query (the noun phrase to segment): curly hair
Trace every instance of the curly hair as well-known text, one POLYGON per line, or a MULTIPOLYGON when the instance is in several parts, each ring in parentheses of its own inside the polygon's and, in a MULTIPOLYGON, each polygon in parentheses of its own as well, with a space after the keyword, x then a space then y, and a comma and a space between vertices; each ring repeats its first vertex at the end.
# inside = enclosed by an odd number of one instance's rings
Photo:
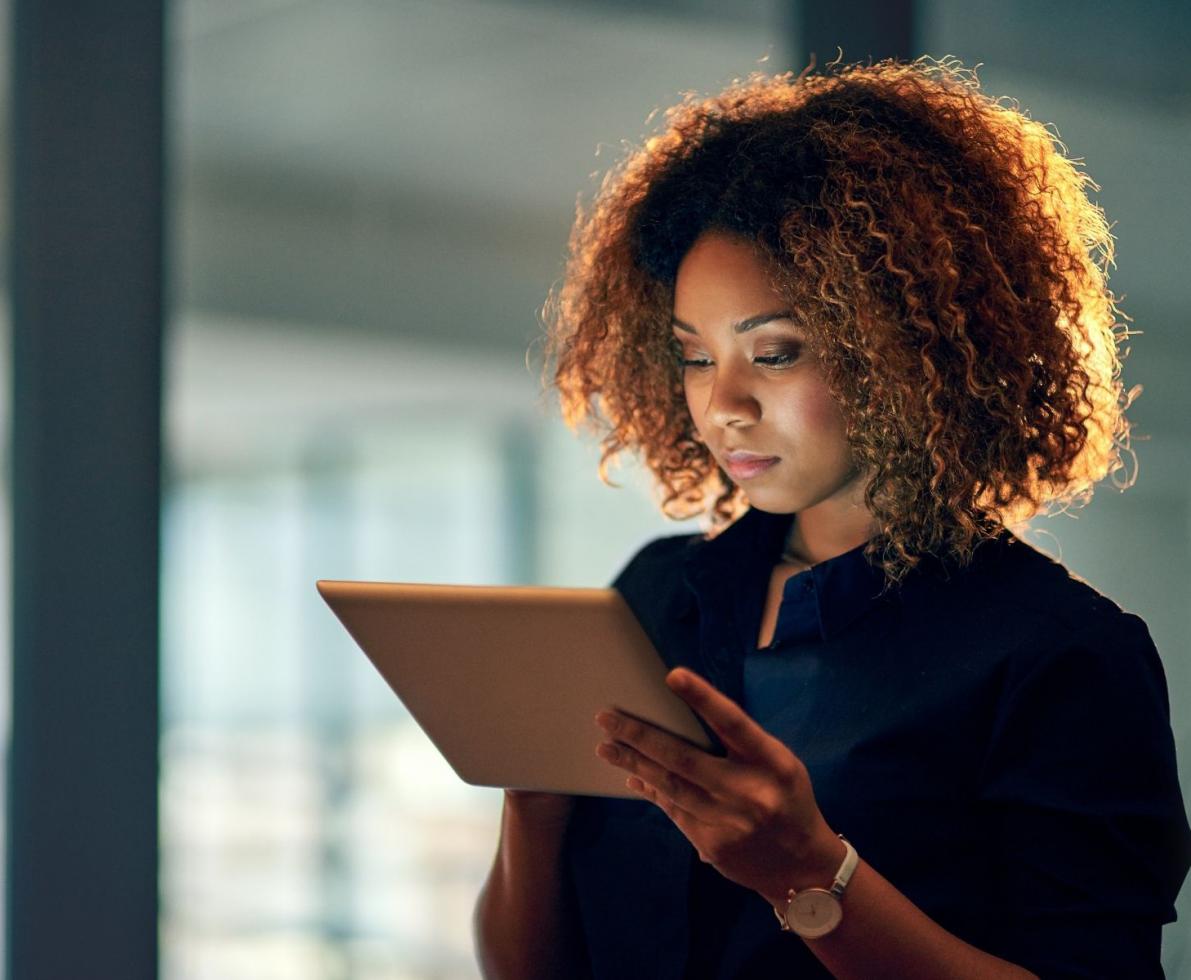
POLYGON ((544 379, 557 388, 565 421, 601 433, 600 478, 622 450, 638 454, 656 478, 662 511, 676 519, 709 514, 712 536, 745 510, 748 500, 695 435, 670 326, 678 264, 702 232, 715 230, 752 242, 774 262, 775 285, 820 353, 824 377, 844 416, 848 441, 859 468, 870 473, 864 497, 879 530, 865 550, 893 583, 927 554, 967 561, 980 541, 1043 510, 1087 502, 1097 480, 1124 472, 1130 449, 1126 411, 1135 393, 1122 389, 1118 347, 1129 333, 1106 281, 1114 246, 1103 211, 1088 198, 1087 188, 1098 189, 1052 133, 1010 101, 984 96, 973 72, 954 59, 923 58, 769 76, 757 71, 708 98, 689 93, 665 113, 663 131, 632 147, 606 175, 590 206, 578 203, 563 277, 551 290, 541 313, 547 331, 544 379))

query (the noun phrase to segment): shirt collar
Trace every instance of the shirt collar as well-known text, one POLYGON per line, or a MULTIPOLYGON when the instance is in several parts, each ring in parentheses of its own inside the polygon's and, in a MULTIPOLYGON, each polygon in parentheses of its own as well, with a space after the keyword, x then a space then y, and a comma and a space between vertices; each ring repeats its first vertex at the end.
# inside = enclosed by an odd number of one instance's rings
POLYGON ((885 586, 885 573, 881 567, 870 563, 864 554, 865 543, 814 566, 809 571, 815 582, 815 594, 818 600, 822 636, 825 641, 842 632, 868 612, 878 603, 890 601, 893 592, 882 594, 885 586))
MULTIPOLYGON (((697 541, 684 555, 686 580, 704 610, 729 603, 731 595, 738 598, 731 603, 739 618, 754 606, 758 615, 773 566, 779 561, 794 514, 773 514, 752 508, 714 538, 697 541)), ((783 601, 800 600, 814 605, 820 638, 826 640, 839 635, 881 601, 889 601, 893 593, 881 594, 886 580, 882 568, 869 562, 864 553, 864 544, 819 563, 787 581, 783 601), (808 574, 814 584, 808 588, 805 584, 808 574)), ((751 629, 753 616, 743 616, 751 629)))

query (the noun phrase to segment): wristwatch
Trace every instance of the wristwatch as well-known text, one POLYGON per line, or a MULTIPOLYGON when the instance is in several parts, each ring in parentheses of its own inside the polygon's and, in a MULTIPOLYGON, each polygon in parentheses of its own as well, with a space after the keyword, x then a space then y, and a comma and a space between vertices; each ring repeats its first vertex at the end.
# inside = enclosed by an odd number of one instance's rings
POLYGON ((852 844, 839 834, 846 847, 845 856, 829 889, 813 887, 796 892, 793 888, 788 891, 788 903, 784 912, 775 907, 774 911, 783 931, 792 931, 803 938, 816 938, 826 935, 836 928, 842 919, 841 901, 849 881, 858 863, 858 855, 852 844))

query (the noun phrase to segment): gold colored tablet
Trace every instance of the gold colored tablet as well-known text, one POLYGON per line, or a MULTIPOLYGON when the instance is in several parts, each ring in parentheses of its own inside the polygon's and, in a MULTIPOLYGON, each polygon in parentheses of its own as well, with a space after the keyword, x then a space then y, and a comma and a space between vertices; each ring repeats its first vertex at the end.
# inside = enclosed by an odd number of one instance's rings
POLYGON ((318 581, 319 592, 410 713, 462 780, 470 784, 584 795, 632 797, 624 784, 626 773, 594 755, 602 733, 593 720, 598 710, 611 706, 651 722, 705 749, 711 744, 692 711, 665 684, 666 666, 622 597, 615 589, 474 586, 318 581))

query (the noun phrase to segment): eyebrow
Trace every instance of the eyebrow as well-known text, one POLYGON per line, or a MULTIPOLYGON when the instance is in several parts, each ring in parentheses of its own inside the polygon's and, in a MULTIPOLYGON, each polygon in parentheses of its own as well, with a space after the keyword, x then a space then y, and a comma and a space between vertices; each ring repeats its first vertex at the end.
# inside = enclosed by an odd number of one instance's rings
MULTIPOLYGON (((793 319, 793 314, 789 311, 778 311, 762 314, 747 318, 733 324, 732 328, 735 333, 740 334, 754 329, 772 321, 782 319, 793 319)), ((694 327, 675 317, 672 320, 672 326, 689 333, 696 334, 699 333, 694 327)))

